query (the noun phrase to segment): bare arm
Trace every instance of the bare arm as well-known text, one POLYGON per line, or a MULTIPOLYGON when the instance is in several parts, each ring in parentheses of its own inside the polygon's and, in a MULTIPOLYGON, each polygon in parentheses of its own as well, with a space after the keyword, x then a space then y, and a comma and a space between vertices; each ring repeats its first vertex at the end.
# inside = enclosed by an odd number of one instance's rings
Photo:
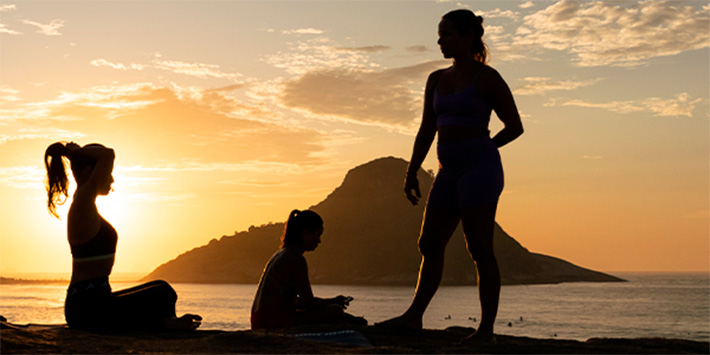
POLYGON ((493 70, 485 70, 482 76, 486 90, 486 95, 492 105, 493 109, 498 117, 504 123, 504 128, 493 137, 493 141, 497 147, 501 147, 514 140, 524 132, 522 122, 518 110, 511 92, 507 84, 497 71, 493 70))
POLYGON ((419 130, 416 136, 411 159, 407 170, 404 189, 407 197, 412 204, 416 205, 421 197, 417 174, 426 156, 437 133, 436 118, 433 106, 434 91, 436 87, 441 71, 435 71, 429 76, 426 84, 422 119, 419 130))
POLYGON ((297 309, 308 309, 317 308, 332 304, 336 304, 341 305, 344 309, 352 299, 341 295, 333 298, 322 298, 314 296, 312 290, 308 276, 308 271, 305 259, 306 258, 300 257, 293 269, 294 275, 295 285, 298 297, 297 300, 297 309))

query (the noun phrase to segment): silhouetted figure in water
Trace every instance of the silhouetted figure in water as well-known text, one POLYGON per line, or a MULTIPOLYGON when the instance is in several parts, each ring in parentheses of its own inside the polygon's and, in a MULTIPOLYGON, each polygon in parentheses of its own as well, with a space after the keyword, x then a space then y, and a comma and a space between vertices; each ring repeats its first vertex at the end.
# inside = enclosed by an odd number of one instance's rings
POLYGON ((482 314, 479 329, 463 341, 468 342, 485 342, 494 340, 494 324, 498 307, 500 288, 500 275, 493 247, 493 236, 497 203, 503 188, 503 173, 498 148, 510 142, 523 133, 521 120, 509 88, 497 71, 486 65, 487 51, 482 39, 483 33, 482 18, 467 10, 455 10, 443 16, 438 28, 439 38, 438 43, 444 56, 453 60, 452 66, 431 73, 426 84, 422 122, 416 138, 404 185, 405 194, 412 204, 417 204, 421 196, 417 174, 437 132, 438 136, 437 151, 440 167, 429 194, 418 243, 422 258, 417 286, 411 305, 404 314, 376 325, 410 329, 421 329, 423 314, 438 288, 443 272, 445 248, 458 223, 462 221, 468 249, 476 265, 482 314), (491 139, 488 127, 491 111, 495 111, 505 127, 491 139))
POLYGON ((323 230, 323 219, 316 213, 309 210, 294 210, 290 214, 284 230, 281 247, 268 261, 261 276, 251 311, 251 329, 266 329, 285 328, 299 325, 337 323, 349 323, 359 325, 368 325, 364 318, 350 315, 344 311, 353 297, 340 296, 326 299, 313 296, 308 274, 307 263, 302 253, 315 250, 320 243, 323 230))
POLYGON ((113 181, 114 150, 99 144, 92 144, 82 147, 74 143, 54 143, 47 148, 44 159, 47 174, 48 210, 59 219, 55 206, 64 202, 68 196, 68 179, 65 169, 64 158, 68 158, 77 187, 68 214, 67 233, 73 259, 71 279, 65 302, 65 317, 69 327, 97 331, 120 331, 140 329, 194 330, 201 324, 201 316, 187 314, 178 318, 175 313, 176 293, 166 281, 154 281, 125 290, 112 292, 109 279, 115 259, 115 254, 118 237, 115 229, 99 214, 95 199, 100 195, 109 195, 113 181))

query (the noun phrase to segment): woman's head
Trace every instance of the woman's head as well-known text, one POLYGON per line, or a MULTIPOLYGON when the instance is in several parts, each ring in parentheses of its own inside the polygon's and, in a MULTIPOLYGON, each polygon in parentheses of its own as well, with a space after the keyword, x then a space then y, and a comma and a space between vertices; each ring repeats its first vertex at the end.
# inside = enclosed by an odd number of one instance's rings
POLYGON ((448 12, 444 15, 439 25, 439 36, 440 34, 439 44, 442 45, 442 53, 444 50, 444 44, 442 44, 442 32, 450 29, 454 31, 456 36, 460 38, 471 38, 471 43, 470 48, 473 53, 475 60, 483 64, 487 63, 488 55, 487 48, 482 38, 484 31, 482 24, 484 19, 480 16, 476 16, 472 11, 464 9, 459 9, 448 12))
MULTIPOLYGON (((51 214, 58 217, 55 206, 63 204, 68 196, 68 177, 66 172, 65 157, 69 162, 72 173, 78 186, 80 186, 88 180, 95 165, 96 161, 88 156, 81 154, 80 147, 75 143, 56 142, 49 146, 45 151, 44 160, 45 166, 47 173, 46 188, 48 196, 48 209, 51 214)), ((89 144, 84 147, 104 147, 99 144, 89 144)))
POLYGON ((301 248, 305 251, 310 251, 315 249, 320 242, 320 237, 323 232, 323 220, 316 212, 309 210, 293 210, 290 214, 285 226, 283 235, 281 239, 281 248, 289 246, 293 246, 301 248))

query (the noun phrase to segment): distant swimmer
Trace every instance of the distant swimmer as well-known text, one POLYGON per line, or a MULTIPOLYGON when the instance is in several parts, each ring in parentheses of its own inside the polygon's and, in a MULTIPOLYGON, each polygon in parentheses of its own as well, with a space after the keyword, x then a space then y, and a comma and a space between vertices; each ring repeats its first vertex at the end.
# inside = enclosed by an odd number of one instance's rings
POLYGON ((281 247, 268 261, 261 276, 251 311, 251 329, 265 329, 286 328, 301 325, 313 324, 346 323, 365 326, 367 322, 364 318, 351 315, 344 311, 354 298, 342 295, 332 298, 320 298, 313 295, 309 279, 307 263, 303 253, 315 250, 321 242, 321 236, 324 230, 322 218, 315 212, 308 210, 294 210, 290 214, 285 227, 281 247))
POLYGON ((65 302, 65 317, 69 327, 93 331, 121 331, 141 329, 154 330, 193 330, 200 326, 202 317, 190 313, 177 318, 175 308, 177 294, 166 281, 152 281, 129 289, 113 292, 108 280, 114 264, 118 236, 114 227, 100 215, 96 205, 96 198, 100 195, 107 195, 112 191, 114 158, 114 150, 99 144, 90 144, 83 147, 73 143, 54 143, 47 148, 44 159, 47 176, 48 209, 51 214, 59 218, 56 207, 68 198, 68 179, 64 159, 68 159, 77 186, 68 213, 67 231, 70 248, 73 258, 71 279, 65 302))

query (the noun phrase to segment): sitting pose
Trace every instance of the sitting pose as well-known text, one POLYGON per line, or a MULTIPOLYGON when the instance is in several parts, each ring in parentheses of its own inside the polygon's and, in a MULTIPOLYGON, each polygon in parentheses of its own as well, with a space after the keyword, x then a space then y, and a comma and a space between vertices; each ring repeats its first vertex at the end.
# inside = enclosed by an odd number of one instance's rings
POLYGON ((44 159, 47 174, 48 210, 58 218, 56 206, 64 202, 68 196, 68 181, 63 158, 69 159, 73 176, 78 185, 68 212, 67 233, 73 259, 71 279, 65 302, 65 317, 69 327, 95 331, 121 331, 139 329, 152 329, 189 330, 196 329, 201 323, 201 316, 187 314, 178 318, 175 313, 176 293, 166 281, 155 281, 113 293, 108 279, 114 264, 118 237, 115 228, 97 212, 96 196, 109 194, 113 180, 114 151, 99 144, 92 144, 82 147, 74 143, 54 143, 47 148, 44 159))
POLYGON ((263 270, 252 307, 251 324, 252 329, 264 329, 285 328, 299 325, 333 323, 349 323, 359 325, 367 325, 367 321, 361 317, 356 317, 344 312, 353 297, 339 296, 328 299, 314 297, 310 284, 306 260, 302 253, 315 250, 321 241, 320 238, 323 232, 323 219, 316 213, 309 210, 300 211, 294 210, 290 215, 286 224, 280 249, 270 259, 263 270))
POLYGON ((410 306, 402 315, 375 325, 417 330, 422 328, 422 317, 442 278, 446 245, 460 222, 462 223, 468 250, 476 265, 481 312, 481 322, 477 331, 465 339, 466 343, 494 342, 494 325, 498 308, 500 288, 500 273, 493 246, 495 219, 498 201, 504 185, 502 165, 498 149, 512 141, 523 133, 523 126, 510 89, 497 71, 487 65, 487 50, 482 38, 484 32, 481 17, 468 10, 455 10, 444 15, 438 26, 440 48, 444 57, 452 59, 452 66, 431 72, 426 85, 422 121, 415 142, 404 185, 405 194, 412 204, 417 204, 421 197, 417 174, 436 135, 438 135, 437 152, 440 167, 428 196, 418 243, 422 258, 416 290, 410 306), (505 125, 494 137, 490 138, 488 127, 492 110, 505 125))

